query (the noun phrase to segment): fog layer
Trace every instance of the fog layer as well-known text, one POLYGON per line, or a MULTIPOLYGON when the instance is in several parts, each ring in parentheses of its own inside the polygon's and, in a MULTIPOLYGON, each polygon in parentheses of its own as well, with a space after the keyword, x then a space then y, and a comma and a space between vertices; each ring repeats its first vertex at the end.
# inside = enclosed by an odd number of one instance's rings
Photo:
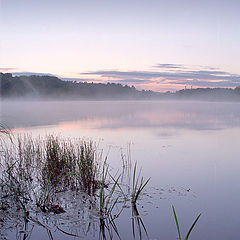
POLYGON ((50 125, 54 125, 66 122, 82 121, 95 122, 97 128, 106 128, 113 129, 131 127, 131 128, 146 127, 166 127, 199 129, 219 129, 229 127, 240 126, 240 103, 194 102, 151 101, 5 101, 1 103, 1 122, 11 128, 17 128, 50 125))

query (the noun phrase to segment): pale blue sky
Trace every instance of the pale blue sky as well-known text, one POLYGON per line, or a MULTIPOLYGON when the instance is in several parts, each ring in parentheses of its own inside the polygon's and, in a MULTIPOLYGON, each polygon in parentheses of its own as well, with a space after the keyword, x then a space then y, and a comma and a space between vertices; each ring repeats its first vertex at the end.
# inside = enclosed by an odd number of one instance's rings
POLYGON ((239 45, 240 39, 240 1, 231 0, 227 1, 192 1, 185 0, 151 1, 115 0, 107 1, 101 0, 95 1, 87 0, 83 1, 79 0, 2 0, 0 12, 1 28, 0 53, 0 68, 14 68, 12 72, 26 72, 49 73, 68 78, 90 79, 94 81, 108 81, 132 84, 139 88, 153 89, 161 91, 179 89, 185 85, 219 87, 232 87, 240 85, 240 49, 239 45), (199 71, 209 71, 203 76, 199 76, 199 71), (165 65, 157 66, 159 64, 172 64, 170 68, 165 65), (181 66, 176 68, 177 64, 181 66))

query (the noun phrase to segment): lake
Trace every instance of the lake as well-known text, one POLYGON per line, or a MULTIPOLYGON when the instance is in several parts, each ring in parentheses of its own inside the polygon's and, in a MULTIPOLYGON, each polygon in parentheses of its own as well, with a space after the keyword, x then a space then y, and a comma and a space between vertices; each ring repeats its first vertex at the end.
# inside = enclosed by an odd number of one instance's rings
MULTIPOLYGON (((42 136, 51 133, 60 134, 65 138, 81 138, 90 139, 98 143, 99 149, 103 149, 103 155, 107 156, 113 172, 121 168, 121 154, 126 154, 130 147, 131 163, 137 161, 137 165, 144 179, 151 178, 138 205, 139 214, 148 233, 149 239, 177 239, 177 231, 171 206, 174 205, 179 219, 181 231, 184 236, 198 214, 202 214, 191 234, 190 239, 216 239, 220 240, 231 239, 237 239, 239 234, 239 210, 240 194, 238 190, 238 182, 240 170, 240 107, 240 103, 222 102, 126 101, 3 101, 1 105, 1 121, 13 130, 14 135, 30 133, 33 137, 42 136)), ((119 234, 122 239, 133 239, 131 208, 126 208, 116 220, 119 234)), ((42 231, 39 225, 35 224, 31 234, 31 239, 48 239, 47 231, 42 231)), ((83 239, 98 239, 99 225, 94 222, 94 227, 85 235, 83 239)), ((15 226, 0 233, 10 239, 15 239, 19 228, 15 226)), ((59 231, 53 231, 53 239, 66 239, 68 236, 59 231)), ((56 217, 55 221, 61 221, 61 214, 56 217)), ((142 239, 147 238, 143 228, 142 239)), ((81 229, 87 227, 79 225, 75 228, 81 229)), ((74 239, 71 235, 68 239, 74 239)), ((68 228, 63 224, 64 229, 68 228)), ((83 230, 79 230, 82 234, 83 230)))

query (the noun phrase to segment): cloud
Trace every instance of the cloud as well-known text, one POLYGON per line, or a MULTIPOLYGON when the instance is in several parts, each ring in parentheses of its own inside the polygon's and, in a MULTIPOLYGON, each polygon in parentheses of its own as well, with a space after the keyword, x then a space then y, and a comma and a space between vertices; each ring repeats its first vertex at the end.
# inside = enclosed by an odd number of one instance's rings
POLYGON ((96 79, 92 78, 88 79, 82 78, 75 78, 61 77, 59 76, 60 79, 66 81, 70 81, 85 82, 102 82, 102 80, 100 79, 96 79))
MULTIPOLYGON (((185 86, 204 87, 217 87, 232 88, 240 86, 240 74, 233 74, 229 72, 223 71, 221 69, 212 67, 204 66, 189 66, 181 64, 175 64, 167 63, 165 64, 156 64, 157 69, 146 71, 131 71, 109 70, 105 70, 86 72, 78 73, 78 76, 75 78, 62 77, 58 75, 55 75, 65 81, 71 81, 103 83, 117 83, 133 85, 140 88, 155 90, 157 89, 160 91, 165 90, 168 88, 172 90, 176 89, 180 89, 185 86)), ((13 75, 18 76, 23 76, 38 75, 43 76, 48 75, 53 76, 53 74, 47 73, 32 72, 22 71, 16 71, 16 68, 0 68, 0 71, 10 71, 13 75), (12 71, 15 69, 15 72, 12 71)))
POLYGON ((50 73, 46 73, 32 72, 10 72, 15 76, 29 76, 33 75, 44 76, 54 76, 54 75, 50 73))
POLYGON ((218 70, 219 68, 207 66, 197 65, 191 65, 175 64, 171 64, 167 63, 169 64, 157 64, 152 67, 157 68, 169 70, 172 71, 170 70, 183 69, 196 69, 194 70, 198 69, 213 70, 218 70))
MULTIPOLYGON (((142 79, 123 79, 117 82, 126 83, 141 84, 147 83, 154 82, 154 81, 142 79)), ((115 82, 118 80, 113 80, 110 82, 115 82)))
MULTIPOLYGON (((103 78, 111 78, 123 83, 134 83, 138 84, 145 83, 143 84, 150 83, 162 84, 183 85, 190 85, 198 87, 235 87, 240 85, 240 75, 232 74, 228 72, 222 71, 216 69, 208 70, 185 70, 179 69, 174 65, 176 70, 172 71, 119 71, 115 70, 107 71, 98 71, 81 73, 87 75, 97 75, 103 78)), ((171 65, 170 63, 166 66, 171 65)))
POLYGON ((149 79, 154 77, 154 78, 183 79, 192 79, 199 78, 197 79, 216 80, 226 79, 240 81, 240 75, 231 75, 230 73, 221 71, 205 71, 199 70, 201 71, 186 71, 164 72, 142 71, 97 71, 85 73, 81 74, 88 75, 100 75, 103 77, 119 77, 117 78, 125 77, 144 78, 144 80, 149 79))
POLYGON ((236 87, 236 82, 222 81, 215 82, 205 81, 193 80, 191 81, 171 81, 171 84, 190 85, 196 87, 215 87, 213 88, 221 87, 225 88, 232 87, 236 87))
POLYGON ((219 68, 217 67, 203 66, 198 66, 203 69, 214 70, 219 70, 219 68))
POLYGON ((103 77, 118 77, 116 78, 125 77, 135 77, 139 78, 140 77, 144 78, 157 77, 159 76, 159 72, 155 72, 141 71, 92 71, 94 72, 89 72, 81 73, 79 74, 88 75, 101 75, 103 77))
POLYGON ((181 64, 158 64, 154 66, 152 66, 157 68, 172 69, 178 69, 181 68, 179 69, 185 68, 185 66, 181 64))
POLYGON ((16 68, 0 68, 0 71, 4 71, 2 72, 8 71, 12 71, 18 69, 16 68))

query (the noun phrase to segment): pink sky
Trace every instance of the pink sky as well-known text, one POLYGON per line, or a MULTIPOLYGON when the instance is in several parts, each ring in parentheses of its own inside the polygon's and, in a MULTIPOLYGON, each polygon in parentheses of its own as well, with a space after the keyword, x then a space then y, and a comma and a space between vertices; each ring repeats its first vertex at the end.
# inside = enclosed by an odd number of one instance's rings
POLYGON ((240 38, 240 17, 238 12, 240 2, 232 0, 226 1, 192 1, 188 0, 178 1, 174 0, 168 1, 158 0, 140 1, 97 1, 53 0, 49 1, 11 0, 2 0, 0 7, 1 27, 2 33, 0 43, 0 65, 1 71, 16 72, 49 73, 66 79, 72 78, 96 82, 115 82, 134 86, 139 89, 149 89, 157 91, 173 91, 186 87, 234 87, 239 86, 240 80, 239 64, 240 60, 240 50, 239 46, 240 38))

